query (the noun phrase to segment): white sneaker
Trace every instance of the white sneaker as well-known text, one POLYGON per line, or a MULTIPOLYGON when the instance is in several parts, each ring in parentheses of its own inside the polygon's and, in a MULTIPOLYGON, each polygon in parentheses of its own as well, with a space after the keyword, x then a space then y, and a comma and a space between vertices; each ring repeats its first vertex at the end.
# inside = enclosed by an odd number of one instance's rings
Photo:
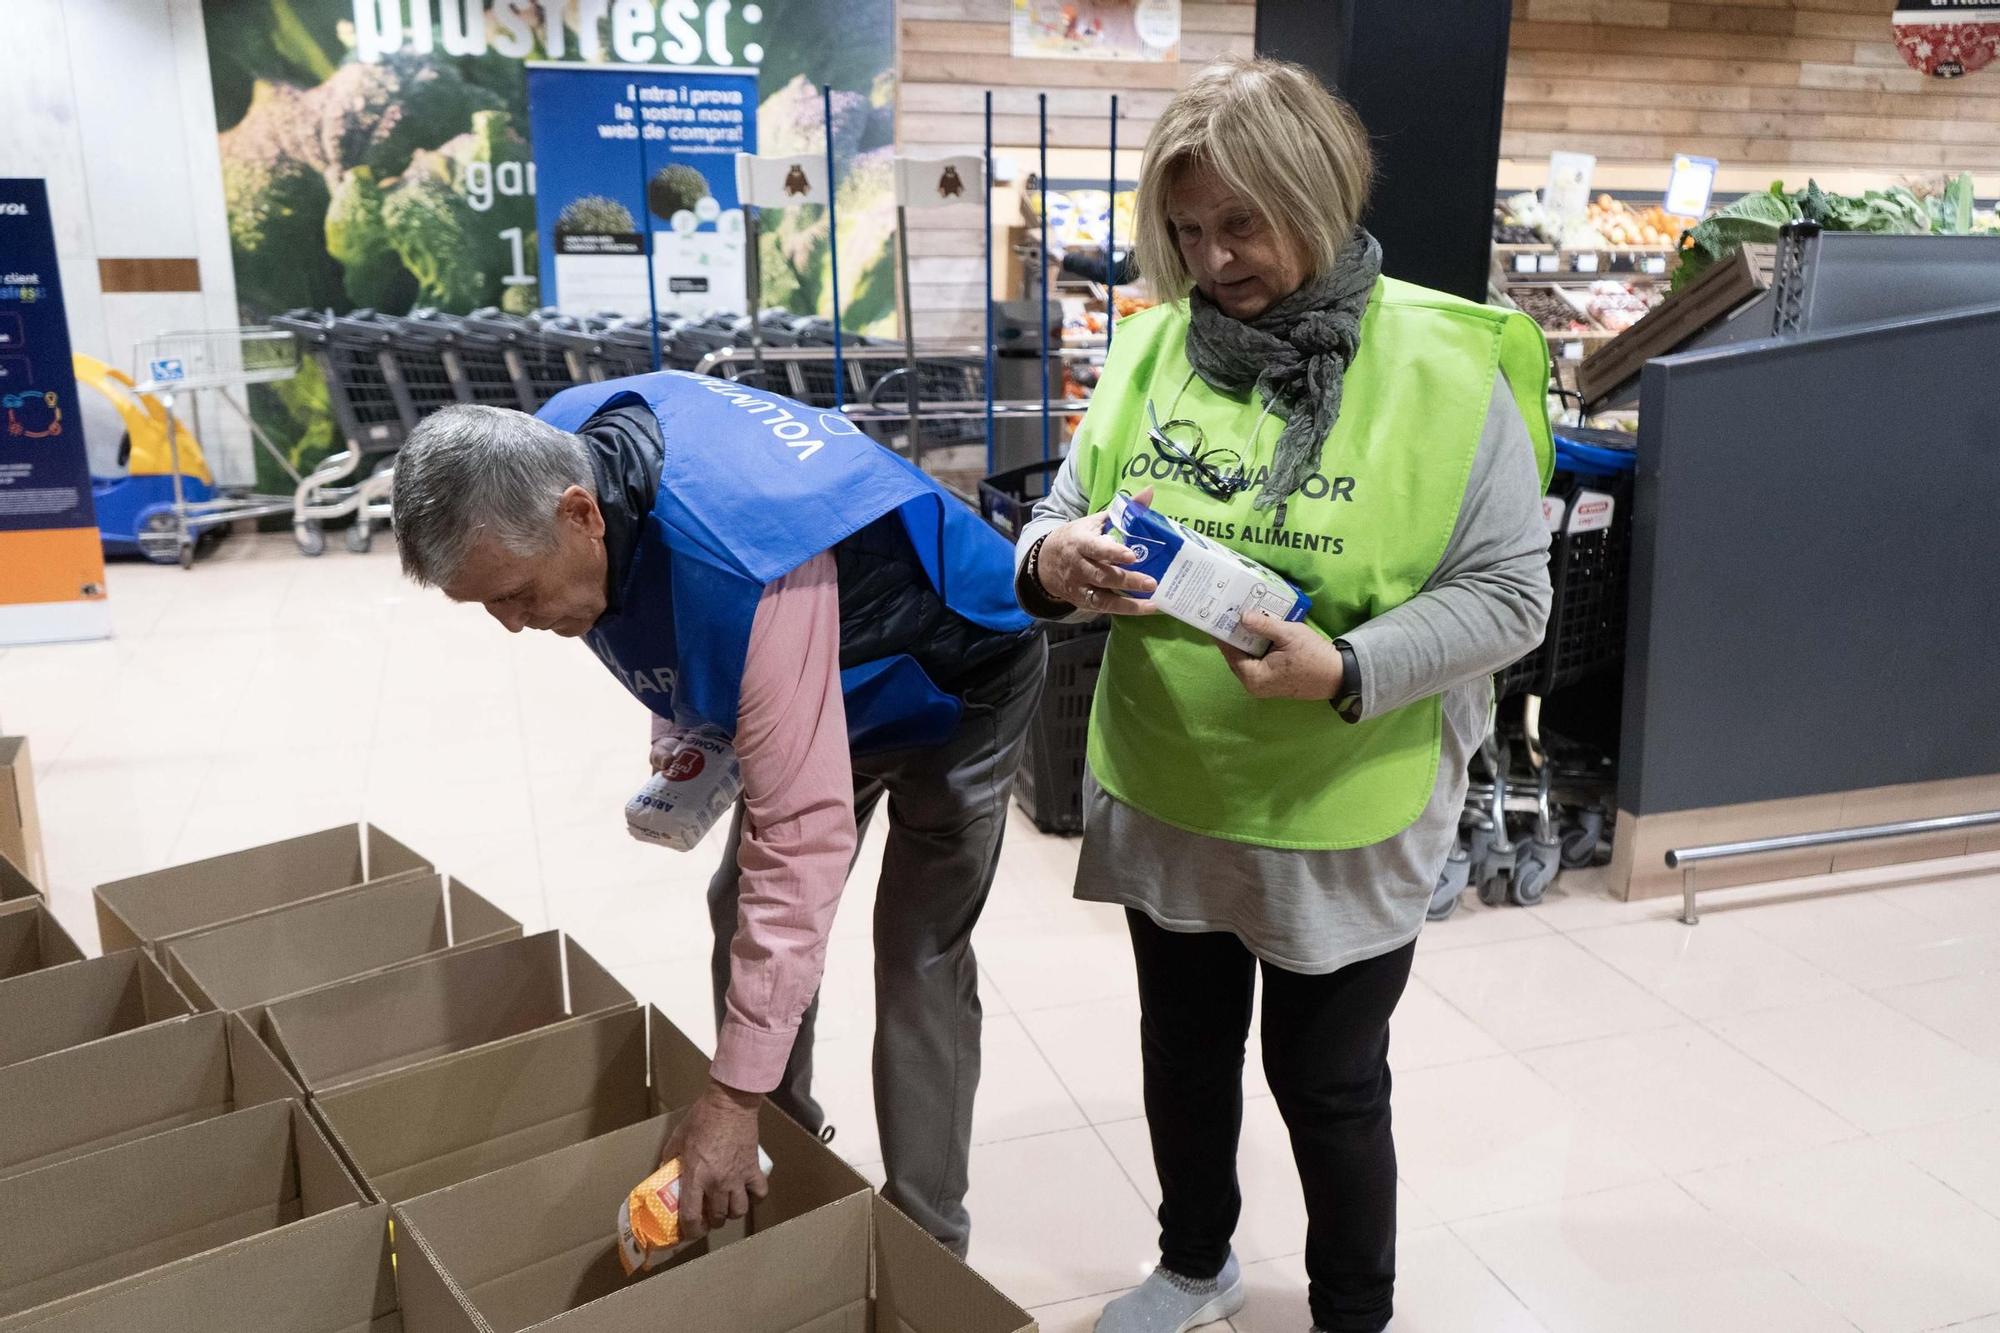
POLYGON ((1095 1333, 1180 1333, 1229 1318, 1244 1308, 1245 1296, 1239 1263, 1232 1252, 1217 1277, 1204 1281, 1185 1278, 1158 1266, 1139 1287, 1109 1302, 1095 1326, 1095 1333))

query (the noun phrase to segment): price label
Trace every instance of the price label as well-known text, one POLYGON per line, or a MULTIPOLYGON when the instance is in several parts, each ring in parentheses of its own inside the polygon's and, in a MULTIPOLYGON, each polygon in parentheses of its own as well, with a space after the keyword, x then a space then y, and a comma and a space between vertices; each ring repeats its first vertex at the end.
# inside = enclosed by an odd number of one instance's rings
POLYGON ((1541 273, 1556 273, 1560 271, 1560 256, 1556 254, 1546 254, 1537 257, 1537 271, 1541 273))
POLYGON ((1564 344, 1563 354, 1564 360, 1575 361, 1582 361, 1584 353, 1584 347, 1581 341, 1571 341, 1564 344))
POLYGON ((1599 256, 1595 253, 1587 253, 1575 256, 1575 271, 1581 273, 1596 273, 1599 268, 1599 256))
POLYGON ((1667 269, 1667 259, 1663 256, 1653 256, 1646 258, 1643 262, 1643 268, 1646 273, 1656 275, 1665 273, 1667 269))
POLYGON ((1536 256, 1524 253, 1514 256, 1514 271, 1522 273, 1532 273, 1536 271, 1536 256))

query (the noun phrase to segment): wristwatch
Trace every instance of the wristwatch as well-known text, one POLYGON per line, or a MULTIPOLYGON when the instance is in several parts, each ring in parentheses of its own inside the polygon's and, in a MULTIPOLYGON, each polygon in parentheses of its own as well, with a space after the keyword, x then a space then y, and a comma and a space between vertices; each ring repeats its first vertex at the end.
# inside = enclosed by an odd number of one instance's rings
POLYGON ((1356 723, 1360 720, 1362 708, 1360 671, 1356 654, 1347 641, 1338 639, 1333 642, 1339 652, 1342 663, 1342 677, 1340 685, 1330 702, 1336 713, 1346 722, 1356 723))

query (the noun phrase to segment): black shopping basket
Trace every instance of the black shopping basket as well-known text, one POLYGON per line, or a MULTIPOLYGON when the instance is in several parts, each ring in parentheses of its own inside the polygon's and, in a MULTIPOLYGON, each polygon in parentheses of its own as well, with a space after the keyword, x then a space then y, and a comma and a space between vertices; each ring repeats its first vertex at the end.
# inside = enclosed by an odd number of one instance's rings
MULTIPOLYGON (((1083 782, 1091 705, 1108 638, 1108 618, 1099 617, 1083 622, 1048 625, 1049 661, 1041 702, 1027 732, 1021 764, 1015 783, 1015 797, 1039 830, 1047 833, 1076 834, 1083 829, 1083 782)), ((1055 460, 1030 464, 985 479, 979 486, 980 509, 988 521, 1011 539, 1016 539, 1061 463, 1055 460)))

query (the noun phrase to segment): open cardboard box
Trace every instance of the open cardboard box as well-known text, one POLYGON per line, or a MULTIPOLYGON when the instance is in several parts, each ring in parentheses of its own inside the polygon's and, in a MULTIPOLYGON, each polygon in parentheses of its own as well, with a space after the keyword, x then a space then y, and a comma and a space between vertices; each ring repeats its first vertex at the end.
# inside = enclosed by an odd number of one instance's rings
MULTIPOLYGON (((620 1202, 654 1169, 678 1115, 660 1116, 406 1202, 396 1208, 400 1279, 406 1323, 412 1333, 508 1333, 550 1326, 599 1333, 628 1330, 741 1328, 746 1333, 875 1328, 869 1323, 741 1323, 733 1307, 779 1305, 768 1298, 779 1289, 795 1295, 794 1307, 867 1305, 870 1250, 868 1184, 809 1134, 782 1116, 768 1117, 760 1133, 773 1162, 768 1197, 752 1204, 750 1216, 691 1246, 655 1273, 632 1281, 624 1276, 616 1254, 615 1221, 620 1202), (846 1241, 835 1287, 810 1257, 825 1227, 801 1233, 799 1246, 777 1245, 775 1239, 829 1212, 828 1204, 846 1207, 848 1221, 831 1230, 846 1241), (731 1267, 741 1286, 682 1282, 752 1245, 759 1246, 751 1263, 731 1267)), ((923 1236, 928 1264, 910 1276, 952 1289, 981 1289, 1000 1305, 998 1294, 923 1236)), ((1011 1322, 909 1325, 909 1333, 1011 1333, 1033 1325, 1022 1315, 1011 1322)), ((894 1242, 909 1250, 908 1237, 899 1231, 894 1242)), ((883 1333, 906 1333, 890 1322, 883 1333)))
POLYGON ((44 897, 34 881, 30 879, 23 868, 9 857, 4 851, 0 851, 0 913, 34 904, 46 905, 44 897))
POLYGON ((0 855, 11 861, 33 885, 45 885, 47 881, 33 782, 33 770, 28 741, 25 737, 0 737, 0 855))
POLYGON ((135 949, 65 964, 0 981, 0 1068, 193 1012, 191 1005, 149 955, 135 949))
MULTIPOLYGON (((375 1197, 397 1204, 690 1106, 707 1084, 708 1057, 656 1010, 631 1008, 542 1029, 360 1082, 316 1098, 315 1105, 335 1142, 375 1197)), ((840 1196, 867 1183, 813 1136, 768 1104, 760 1116, 760 1136, 775 1162, 786 1162, 800 1188, 840 1196)), ((628 1191, 658 1163, 654 1162, 625 1183, 628 1191)))
POLYGON ((262 1235, 120 1279, 11 1318, 0 1316, 0 1333, 31 1329, 41 1333, 403 1333, 389 1249, 386 1205, 370 1204, 304 1218, 262 1235))
POLYGON ((107 952, 142 946, 155 947, 178 936, 357 885, 413 871, 432 871, 431 863, 377 827, 351 824, 100 885, 95 894, 102 949, 107 952))
POLYGON ((6 1262, 0 1266, 0 1315, 15 1315, 190 1256, 241 1243, 307 1218, 343 1209, 361 1210, 368 1202, 300 1101, 280 1101, 253 1107, 0 1180, 0 1236, 5 1236, 6 1262))
MULTIPOLYGON (((272 1101, 303 1098, 304 1093, 238 1015, 204 1014, 161 1023, 0 1068, 0 1179, 114 1146, 272 1101)), ((0 1278, 9 1267, 0 1262, 0 1278)))
MULTIPOLYGON (((261 1033, 311 1094, 320 1095, 360 1080, 567 1021, 636 1005, 633 996, 574 940, 550 931, 440 955, 275 1003, 265 1009, 261 1033)), ((0 1056, 4 1055, 4 1031, 0 1031, 0 1056)))
POLYGON ((455 880, 442 881, 432 872, 420 871, 368 883, 173 939, 164 946, 168 974, 199 1009, 248 1010, 334 982, 374 972, 448 949, 519 937, 519 923, 455 880))
POLYGON ((750 1236, 634 1282, 624 1279, 594 1211, 600 1189, 617 1193, 617 1173, 644 1157, 648 1142, 634 1129, 621 1141, 601 1140, 561 1155, 574 1173, 558 1176, 550 1159, 418 1200, 397 1211, 422 1257, 407 1256, 400 1271, 411 1333, 516 1333, 530 1329, 560 1329, 564 1333, 649 1333, 661 1329, 698 1329, 703 1333, 1036 1333, 1036 1321, 873 1192, 856 1193, 781 1222, 769 1221, 750 1236), (559 1190, 559 1205, 539 1214, 526 1204, 528 1188, 559 1190))
POLYGON ((36 901, 0 911, 0 981, 81 960, 86 956, 42 902, 36 901))

